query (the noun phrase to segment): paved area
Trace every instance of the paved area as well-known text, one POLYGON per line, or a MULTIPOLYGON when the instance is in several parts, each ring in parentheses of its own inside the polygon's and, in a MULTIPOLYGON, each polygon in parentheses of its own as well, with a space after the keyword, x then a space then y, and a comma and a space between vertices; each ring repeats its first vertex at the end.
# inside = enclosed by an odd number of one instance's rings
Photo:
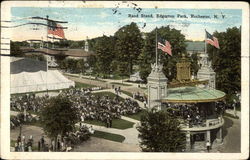
POLYGON ((241 119, 236 119, 228 117, 224 117, 225 121, 225 123, 223 127, 223 137, 224 137, 223 141, 223 145, 219 147, 218 151, 225 153, 239 153, 241 149, 241 119))
POLYGON ((73 152, 109 152, 140 152, 140 147, 137 145, 128 144, 111 141, 99 138, 93 137, 91 137, 91 139, 85 142, 84 142, 80 145, 74 147, 73 152))
MULTIPOLYGON (((35 146, 39 145, 38 144, 39 139, 40 141, 41 136, 44 136, 45 137, 45 141, 46 143, 50 143, 50 142, 49 138, 45 135, 42 129, 42 128, 35 126, 27 125, 23 125, 21 129, 21 136, 25 136, 25 137, 27 141, 31 134, 33 137, 33 138, 35 146)), ((11 130, 10 132, 10 136, 11 140, 17 140, 18 135, 19 137, 20 131, 20 127, 16 127, 16 128, 11 130)))
MULTIPOLYGON (((141 151, 139 145, 134 144, 130 144, 115 142, 107 140, 94 137, 91 137, 91 139, 87 141, 82 143, 82 144, 75 147, 74 151, 82 151, 87 152, 91 151, 96 152, 137 152, 141 151)), ((42 135, 44 135, 44 134, 43 130, 39 127, 27 125, 24 125, 22 128, 22 136, 24 135, 26 136, 26 140, 30 135, 33 135, 34 140, 34 144, 37 145, 42 135)), ((17 129, 11 130, 11 139, 15 141, 19 134, 19 128, 15 128, 17 129)), ((51 141, 45 136, 45 141, 48 143, 51 141)))
MULTIPOLYGON (((83 78, 77 77, 74 76, 78 76, 80 75, 75 75, 71 74, 75 77, 70 76, 67 74, 68 75, 64 75, 69 79, 78 82, 94 85, 99 86, 105 88, 112 88, 112 86, 116 87, 120 86, 121 90, 127 91, 133 93, 134 91, 134 93, 138 92, 143 95, 145 93, 145 89, 139 88, 138 89, 138 84, 134 83, 122 82, 122 80, 118 80, 104 79, 96 80, 92 77, 87 76, 83 76, 83 78), (121 84, 120 85, 116 84, 110 84, 113 83, 121 83, 131 85, 129 86, 125 86, 121 84), (89 79, 92 78, 94 79, 89 79), (100 81, 101 80, 103 81, 100 81)), ((144 85, 140 84, 141 87, 146 87, 145 83, 144 85)))

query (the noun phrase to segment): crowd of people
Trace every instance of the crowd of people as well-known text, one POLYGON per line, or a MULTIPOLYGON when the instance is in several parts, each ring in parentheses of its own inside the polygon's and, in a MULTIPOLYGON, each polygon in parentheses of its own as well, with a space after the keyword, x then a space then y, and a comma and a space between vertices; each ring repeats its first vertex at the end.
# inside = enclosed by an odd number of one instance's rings
MULTIPOLYGON (((86 88, 88 89, 80 88, 72 88, 68 90, 64 90, 59 93, 62 96, 68 97, 73 104, 73 108, 74 107, 79 110, 79 116, 82 123, 85 120, 97 120, 102 122, 107 123, 107 127, 111 127, 112 123, 112 119, 121 118, 122 115, 133 114, 137 113, 137 112, 141 111, 139 104, 135 101, 129 98, 123 99, 117 95, 111 98, 110 96, 99 96, 94 94, 90 94, 91 91, 100 90, 100 87, 95 87, 93 88, 86 88)), ((46 106, 48 101, 50 97, 48 95, 42 96, 35 96, 35 94, 24 94, 26 95, 12 96, 11 99, 11 105, 10 103, 11 110, 22 112, 19 116, 11 118, 11 127, 13 128, 19 125, 23 122, 27 120, 28 121, 33 119, 31 113, 34 114, 38 113, 42 108, 46 106)), ((119 88, 117 88, 117 92, 119 93, 119 88)))
POLYGON ((32 113, 25 113, 27 114, 22 113, 18 113, 15 117, 13 114, 10 118, 10 128, 13 129, 20 126, 20 125, 24 123, 28 123, 34 121, 35 121, 38 119, 34 117, 30 114, 32 113))
POLYGON ((26 141, 25 135, 24 137, 23 135, 21 139, 21 135, 19 135, 16 141, 15 146, 14 148, 16 152, 32 152, 33 148, 33 137, 31 134, 28 140, 26 141))
POLYGON ((42 96, 35 96, 35 94, 25 94, 23 95, 19 95, 13 96, 12 95, 10 104, 11 110, 15 111, 19 111, 23 112, 27 111, 31 111, 35 113, 39 112, 46 104, 47 100, 48 102, 49 97, 48 95, 42 96))
POLYGON ((73 145, 75 145, 80 144, 80 143, 89 139, 91 134, 94 134, 94 128, 93 130, 92 126, 88 127, 84 125, 82 125, 77 131, 68 133, 67 134, 61 138, 59 135, 57 141, 54 140, 56 139, 52 139, 50 143, 46 142, 45 138, 43 135, 37 142, 37 147, 34 141, 32 134, 27 141, 24 134, 22 137, 21 135, 18 136, 16 142, 15 141, 14 151, 19 152, 33 152, 31 151, 46 152, 55 151, 69 152, 73 149, 73 145))
POLYGON ((106 123, 108 120, 111 124, 113 119, 121 118, 122 115, 133 114, 137 113, 137 112, 141 111, 141 108, 140 108, 138 103, 129 98, 124 99, 124 100, 116 96, 112 98, 109 96, 100 96, 92 94, 88 94, 84 92, 77 90, 79 91, 73 90, 69 90, 61 93, 63 96, 67 96, 73 103, 74 107, 78 109, 79 110, 81 122, 85 120, 97 120, 106 123))
POLYGON ((215 102, 214 108, 214 112, 211 108, 213 106, 200 107, 196 104, 169 104, 165 104, 166 110, 171 114, 175 116, 180 118, 180 119, 184 120, 183 122, 188 124, 190 127, 198 125, 202 126, 206 124, 204 123, 208 117, 219 118, 220 115, 224 114, 225 108, 226 108, 226 104, 222 101, 218 101, 220 102, 215 102))

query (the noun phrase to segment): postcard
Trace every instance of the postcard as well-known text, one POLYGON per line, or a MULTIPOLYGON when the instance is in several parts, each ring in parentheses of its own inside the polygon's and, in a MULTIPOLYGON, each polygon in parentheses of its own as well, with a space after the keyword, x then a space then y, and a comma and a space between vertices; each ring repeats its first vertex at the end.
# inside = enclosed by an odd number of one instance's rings
POLYGON ((0 60, 1 68, 1 158, 6 159, 189 159, 249 159, 249 5, 245 2, 178 2, 150 1, 3 1, 1 7, 1 55, 0 60))

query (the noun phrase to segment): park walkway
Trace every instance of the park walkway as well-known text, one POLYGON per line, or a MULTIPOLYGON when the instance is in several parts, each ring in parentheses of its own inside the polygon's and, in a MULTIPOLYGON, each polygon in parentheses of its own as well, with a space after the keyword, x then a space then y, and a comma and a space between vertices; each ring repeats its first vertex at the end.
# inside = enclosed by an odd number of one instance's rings
POLYGON ((100 78, 96 79, 95 77, 89 76, 79 76, 79 74, 75 74, 63 73, 67 78, 76 82, 85 83, 87 84, 99 86, 105 88, 112 88, 120 86, 121 90, 123 90, 132 93, 136 93, 138 92, 143 95, 145 92, 146 84, 141 84, 135 83, 125 82, 126 79, 120 80, 108 79, 104 79, 100 78), (144 88, 139 88, 138 85, 139 85, 144 88))

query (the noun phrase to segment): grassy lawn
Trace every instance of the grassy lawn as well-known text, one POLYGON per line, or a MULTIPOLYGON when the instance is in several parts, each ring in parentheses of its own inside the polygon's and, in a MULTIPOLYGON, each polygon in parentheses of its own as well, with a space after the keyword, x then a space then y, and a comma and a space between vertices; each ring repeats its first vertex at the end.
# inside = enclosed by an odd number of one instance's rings
POLYGON ((78 88, 89 88, 96 87, 96 85, 87 84, 78 82, 75 82, 75 87, 78 88))
POLYGON ((131 85, 122 83, 116 82, 111 82, 110 84, 120 85, 125 86, 133 86, 131 85))
POLYGON ((91 80, 102 82, 107 82, 104 80, 100 79, 96 79, 84 77, 82 77, 82 79, 86 79, 91 80))
POLYGON ((125 137, 121 135, 109 133, 108 132, 104 132, 96 130, 94 134, 93 136, 92 134, 92 136, 105 139, 117 142, 123 142, 125 139, 125 137))
MULTIPOLYGON (((42 91, 30 92, 23 93, 19 93, 11 94, 11 96, 20 96, 28 94, 32 94, 43 93, 47 93, 47 90, 42 91)), ((64 89, 60 89, 58 90, 48 90, 48 92, 59 92, 61 90, 66 90, 64 89)))
MULTIPOLYGON (((112 121, 112 128, 121 129, 125 129, 132 128, 134 124, 134 123, 121 119, 115 119, 113 120, 112 121)), ((106 127, 106 123, 100 121, 94 120, 85 120, 87 121, 83 121, 86 123, 99 126, 103 126, 106 127)))
POLYGON ((146 111, 147 110, 142 110, 142 111, 132 115, 124 115, 127 117, 140 121, 141 115, 143 115, 146 111))
POLYGON ((120 76, 116 74, 114 74, 113 77, 109 77, 109 79, 120 80, 125 79, 130 77, 128 76, 120 76))
POLYGON ((133 97, 133 94, 127 91, 122 90, 121 92, 131 97, 133 97))

